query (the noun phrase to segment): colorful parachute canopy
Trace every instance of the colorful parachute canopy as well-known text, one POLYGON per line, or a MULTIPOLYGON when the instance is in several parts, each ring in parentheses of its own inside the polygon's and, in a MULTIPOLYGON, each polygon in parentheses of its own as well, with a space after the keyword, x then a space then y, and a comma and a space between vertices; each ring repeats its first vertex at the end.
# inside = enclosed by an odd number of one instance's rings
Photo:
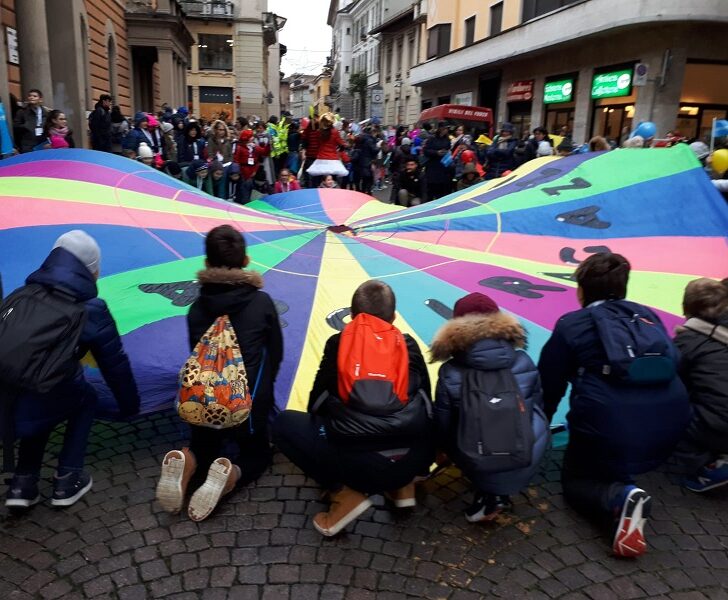
MULTIPOLYGON (((535 358, 561 314, 577 308, 573 268, 589 254, 607 249, 624 254, 632 263, 629 298, 653 306, 671 330, 680 320, 683 288, 698 276, 718 278, 728 275, 728 210, 687 145, 670 149, 628 150, 531 161, 511 175, 406 211, 357 193, 340 190, 307 190, 272 196, 243 207, 207 197, 181 183, 128 159, 82 150, 43 151, 0 162, 0 267, 6 292, 22 284, 26 276, 40 265, 58 235, 72 228, 82 228, 98 239, 103 252, 99 290, 115 317, 141 389, 145 413, 172 405, 175 396, 178 370, 189 353, 184 316, 197 294, 196 273, 203 266, 203 236, 211 227, 228 222, 246 234, 253 268, 263 272, 266 291, 275 299, 284 329, 285 357, 276 387, 278 407, 304 409, 325 341, 345 324, 353 290, 367 278, 380 278, 392 285, 397 297, 398 327, 413 334, 424 349, 450 314, 455 300, 471 291, 483 291, 521 319, 529 333, 529 352, 535 358)), ((100 378, 90 370, 106 408, 114 405, 100 378)))

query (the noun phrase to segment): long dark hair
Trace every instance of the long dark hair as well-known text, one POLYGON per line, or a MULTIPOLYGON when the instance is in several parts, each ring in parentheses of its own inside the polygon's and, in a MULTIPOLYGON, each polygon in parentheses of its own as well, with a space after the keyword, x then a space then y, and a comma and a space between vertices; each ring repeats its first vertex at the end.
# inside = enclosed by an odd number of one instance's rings
POLYGON ((125 119, 121 112, 121 108, 117 105, 112 107, 111 112, 110 118, 112 123, 122 123, 125 119))
POLYGON ((50 129, 55 126, 54 125, 53 121, 61 114, 65 112, 57 109, 54 109, 49 112, 47 116, 44 124, 43 131, 45 137, 49 137, 50 133, 50 129))

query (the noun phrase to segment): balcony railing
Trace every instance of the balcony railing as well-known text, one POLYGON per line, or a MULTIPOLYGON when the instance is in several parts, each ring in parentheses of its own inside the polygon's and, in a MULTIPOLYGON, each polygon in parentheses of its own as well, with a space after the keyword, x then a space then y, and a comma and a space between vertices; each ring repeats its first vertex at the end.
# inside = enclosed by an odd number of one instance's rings
POLYGON ((180 3, 186 14, 191 17, 220 18, 229 19, 234 17, 234 4, 232 0, 182 0, 180 3))

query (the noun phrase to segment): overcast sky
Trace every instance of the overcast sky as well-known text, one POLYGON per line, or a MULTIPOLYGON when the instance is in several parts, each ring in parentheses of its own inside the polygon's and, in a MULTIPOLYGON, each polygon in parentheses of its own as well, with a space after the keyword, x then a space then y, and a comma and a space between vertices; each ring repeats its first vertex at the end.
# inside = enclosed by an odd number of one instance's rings
POLYGON ((295 72, 319 74, 331 49, 332 29, 326 24, 330 0, 268 0, 268 10, 286 18, 286 24, 279 34, 280 42, 287 46, 288 50, 282 61, 281 69, 287 77, 295 72))

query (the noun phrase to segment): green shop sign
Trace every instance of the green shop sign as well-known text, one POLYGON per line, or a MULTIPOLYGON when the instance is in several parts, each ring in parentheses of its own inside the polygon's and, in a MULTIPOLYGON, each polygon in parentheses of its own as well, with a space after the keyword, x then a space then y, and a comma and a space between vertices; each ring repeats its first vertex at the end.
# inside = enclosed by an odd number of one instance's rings
POLYGON ((592 84, 591 97, 593 99, 627 96, 631 94, 632 74, 632 69, 626 69, 617 71, 599 74, 594 76, 592 84))
POLYGON ((544 89, 544 103, 547 104, 567 102, 571 102, 573 95, 574 79, 567 79, 565 80, 556 81, 546 83, 544 89))

